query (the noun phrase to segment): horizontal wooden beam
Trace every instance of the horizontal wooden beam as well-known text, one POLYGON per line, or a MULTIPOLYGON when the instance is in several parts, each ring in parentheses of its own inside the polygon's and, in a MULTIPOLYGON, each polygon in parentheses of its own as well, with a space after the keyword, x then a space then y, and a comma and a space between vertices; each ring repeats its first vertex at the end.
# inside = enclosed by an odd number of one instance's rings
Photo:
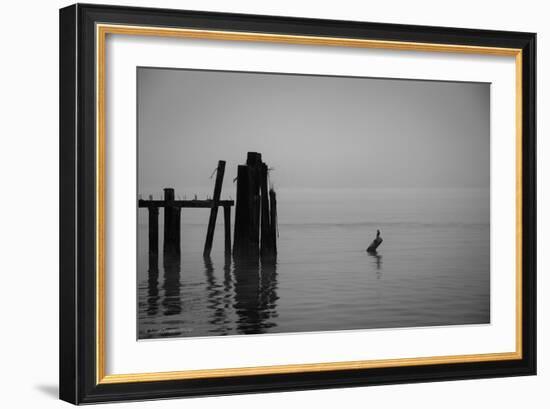
MULTIPOLYGON (((158 200, 139 200, 138 207, 142 208, 159 207, 164 207, 168 206, 172 207, 189 208, 213 208, 214 200, 176 200, 172 201, 158 200)), ((230 207, 234 205, 234 200, 221 200, 217 202, 217 206, 226 207, 230 207)))

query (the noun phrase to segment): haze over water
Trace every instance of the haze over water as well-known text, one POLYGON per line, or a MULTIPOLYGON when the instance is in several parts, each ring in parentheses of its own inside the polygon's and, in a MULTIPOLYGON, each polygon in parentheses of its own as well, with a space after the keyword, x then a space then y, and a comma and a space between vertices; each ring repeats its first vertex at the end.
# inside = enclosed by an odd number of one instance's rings
MULTIPOLYGON (((181 271, 177 280, 164 275, 161 257, 159 279, 148 280, 146 209, 139 209, 138 250, 138 338, 203 336, 342 330, 490 323, 490 260, 489 189, 480 188, 305 189, 282 189, 278 191, 279 228, 278 257, 275 265, 235 265, 233 261, 224 257, 222 217, 218 219, 211 259, 204 260, 202 254, 209 211, 204 209, 182 209, 181 250, 181 271), (384 240, 376 256, 364 251, 374 237, 379 228, 384 240)), ((163 218, 161 209, 159 221, 161 232, 163 218)))

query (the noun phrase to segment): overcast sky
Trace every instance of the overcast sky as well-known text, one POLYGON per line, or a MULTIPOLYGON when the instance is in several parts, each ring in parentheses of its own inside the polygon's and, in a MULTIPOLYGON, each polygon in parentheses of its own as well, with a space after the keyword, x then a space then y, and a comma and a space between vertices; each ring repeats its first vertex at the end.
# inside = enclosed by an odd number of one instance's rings
POLYGON ((230 188, 237 171, 237 165, 245 162, 248 150, 261 152, 266 163, 273 168, 270 179, 279 187, 489 187, 490 83, 466 83, 252 73, 138 68, 138 173, 139 193, 146 195, 171 185, 181 191, 193 187, 212 187, 210 176, 219 159, 227 160, 225 188, 230 188))

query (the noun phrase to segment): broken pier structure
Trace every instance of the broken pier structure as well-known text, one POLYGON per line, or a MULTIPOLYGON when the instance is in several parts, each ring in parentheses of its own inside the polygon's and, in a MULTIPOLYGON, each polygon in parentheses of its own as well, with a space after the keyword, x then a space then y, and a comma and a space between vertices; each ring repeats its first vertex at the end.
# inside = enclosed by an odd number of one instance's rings
POLYGON ((261 154, 256 152, 248 152, 246 164, 238 166, 237 179, 237 188, 235 218, 233 254, 234 257, 254 259, 260 257, 263 261, 276 258, 277 253, 276 239, 277 235, 277 207, 275 190, 269 188, 268 181, 269 168, 262 160, 261 154))

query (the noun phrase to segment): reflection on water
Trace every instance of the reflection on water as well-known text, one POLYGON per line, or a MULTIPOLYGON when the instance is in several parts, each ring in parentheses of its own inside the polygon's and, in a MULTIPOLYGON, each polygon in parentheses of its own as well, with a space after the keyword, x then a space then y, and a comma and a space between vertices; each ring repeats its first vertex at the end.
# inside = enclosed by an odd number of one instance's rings
POLYGON ((158 283, 158 277, 159 275, 158 268, 153 268, 149 270, 148 278, 147 297, 147 316, 153 316, 157 315, 158 311, 159 294, 158 283))
POLYGON ((164 262, 164 275, 159 289, 159 270, 149 269, 147 283, 147 301, 146 316, 157 320, 149 322, 155 328, 149 328, 147 332, 140 331, 140 338, 180 336, 193 332, 199 335, 260 334, 277 325, 272 318, 277 317, 277 281, 277 261, 262 262, 246 259, 232 260, 232 256, 226 256, 222 265, 217 267, 210 257, 203 257, 204 269, 204 286, 190 282, 182 285, 181 272, 181 265, 176 255, 168 257, 168 261, 164 262), (205 315, 207 330, 194 328, 198 318, 205 315), (163 324, 157 325, 160 316, 175 316, 170 320, 162 320, 163 324), (185 318, 190 313, 195 316, 187 322, 185 318), (220 270, 224 274, 219 277, 220 270), (159 299, 162 303, 159 309, 159 299), (203 301, 201 295, 205 297, 203 301))
POLYGON ((162 314, 168 316, 181 314, 181 303, 182 303, 180 291, 181 286, 180 279, 180 261, 172 260, 169 262, 165 262, 164 269, 164 281, 163 285, 164 295, 162 303, 164 309, 162 314))
POLYGON ((376 252, 367 252, 367 253, 370 257, 374 259, 374 261, 373 262, 376 268, 376 278, 379 279, 382 277, 382 256, 375 251, 376 252))
POLYGON ((276 316, 276 302, 277 298, 276 291, 277 286, 276 281, 276 260, 273 260, 268 263, 259 263, 258 260, 239 260, 234 262, 233 274, 235 285, 235 298, 234 307, 237 314, 237 332, 243 334, 257 334, 266 332, 266 330, 277 325, 270 319, 276 316))
POLYGON ((231 289, 231 261, 230 257, 226 257, 223 267, 224 277, 221 284, 216 280, 214 265, 210 257, 204 255, 204 269, 206 280, 206 291, 208 300, 207 307, 210 312, 208 322, 216 329, 216 333, 220 335, 228 335, 230 322, 227 311, 230 306, 229 302, 231 289))

